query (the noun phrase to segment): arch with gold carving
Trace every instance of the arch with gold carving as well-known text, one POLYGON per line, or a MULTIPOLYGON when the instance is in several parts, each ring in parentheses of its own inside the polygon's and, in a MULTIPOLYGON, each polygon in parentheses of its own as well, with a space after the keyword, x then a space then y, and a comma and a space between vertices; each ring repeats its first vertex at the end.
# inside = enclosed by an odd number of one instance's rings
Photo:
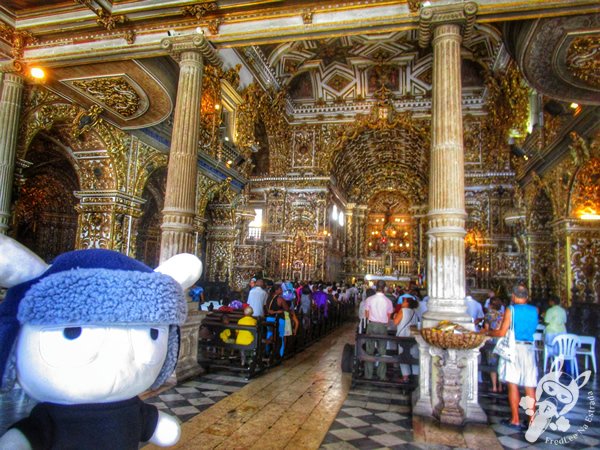
MULTIPOLYGON (((48 101, 43 101, 26 109, 21 119, 20 144, 17 150, 17 157, 25 160, 29 148, 35 136, 42 131, 49 132, 54 129, 58 131, 60 138, 66 146, 73 151, 82 150, 105 150, 109 158, 97 158, 93 164, 92 159, 76 162, 77 172, 82 190, 99 188, 98 182, 102 183, 104 189, 124 189, 127 181, 126 159, 125 154, 127 146, 125 144, 129 137, 124 133, 109 125, 100 117, 101 109, 92 107, 87 111, 79 106, 63 102, 50 96, 48 101), (99 169, 103 170, 99 181, 99 169)), ((73 155, 68 155, 70 160, 75 162, 73 155)))
POLYGON ((371 196, 383 191, 398 191, 408 198, 413 205, 425 204, 427 197, 429 133, 427 129, 414 121, 409 114, 398 114, 386 119, 379 117, 376 110, 372 116, 358 120, 354 126, 345 129, 335 144, 329 167, 339 188, 351 202, 366 203, 371 196))

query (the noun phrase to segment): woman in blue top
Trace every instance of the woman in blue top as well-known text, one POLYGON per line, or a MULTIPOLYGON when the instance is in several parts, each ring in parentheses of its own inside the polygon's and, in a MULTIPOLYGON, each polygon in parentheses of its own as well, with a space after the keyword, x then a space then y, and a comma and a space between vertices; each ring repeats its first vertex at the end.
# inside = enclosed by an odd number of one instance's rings
POLYGON ((516 356, 510 361, 500 358, 498 369, 499 380, 508 384, 508 398, 511 411, 511 419, 501 423, 506 426, 517 429, 521 429, 519 418, 520 386, 525 387, 525 394, 535 400, 535 391, 537 383, 537 370, 533 340, 533 336, 539 321, 538 308, 528 304, 528 295, 527 288, 521 284, 513 288, 512 299, 513 305, 505 311, 503 321, 499 329, 487 331, 487 335, 494 337, 503 337, 507 332, 513 319, 516 347, 516 356))

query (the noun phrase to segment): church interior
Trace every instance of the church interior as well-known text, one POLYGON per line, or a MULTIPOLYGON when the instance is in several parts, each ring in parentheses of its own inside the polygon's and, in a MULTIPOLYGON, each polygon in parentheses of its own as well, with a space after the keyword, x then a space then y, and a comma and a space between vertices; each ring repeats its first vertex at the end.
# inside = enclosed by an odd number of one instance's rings
MULTIPOLYGON (((482 299, 490 288, 506 298, 516 283, 526 284, 533 304, 544 305, 550 294, 558 295, 569 314, 569 331, 596 337, 600 332, 600 8, 596 0, 513 1, 259 0, 248 2, 236 0, 2 0, 0 12, 0 231, 28 247, 48 263, 67 250, 94 248, 115 250, 153 267, 178 252, 196 254, 205 265, 200 283, 209 295, 242 291, 256 273, 272 280, 362 282, 379 278, 398 285, 416 284, 442 304, 462 305, 466 289, 482 299)), ((317 344, 285 371, 303 381, 324 371, 315 396, 331 382, 340 390, 306 423, 331 423, 345 400, 349 410, 360 402, 339 373, 317 358, 318 351, 341 357, 342 336, 337 334, 332 348, 317 344)), ((291 448, 316 448, 326 444, 302 428, 286 441, 291 448)), ((182 448, 227 448, 225 424, 202 447, 188 439, 182 448)), ((190 316, 181 334, 196 339, 199 319, 190 316)), ((275 385, 273 371, 243 387, 275 385)), ((227 396, 229 410, 242 403, 245 394, 227 396)), ((494 444, 493 435, 486 448, 517 448, 507 440, 494 444)), ((218 402, 208 412, 219 419, 218 402)))

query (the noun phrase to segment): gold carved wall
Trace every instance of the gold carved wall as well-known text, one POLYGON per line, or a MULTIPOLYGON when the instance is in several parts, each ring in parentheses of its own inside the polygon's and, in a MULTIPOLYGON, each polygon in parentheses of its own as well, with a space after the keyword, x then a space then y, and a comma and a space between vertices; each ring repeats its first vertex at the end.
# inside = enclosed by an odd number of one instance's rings
POLYGON ((136 248, 135 240, 137 220, 141 214, 141 206, 144 202, 141 195, 148 178, 153 171, 168 164, 166 156, 105 122, 101 117, 102 108, 94 106, 88 110, 64 102, 41 87, 33 87, 26 92, 20 132, 17 156, 26 166, 36 161, 28 161, 32 154, 32 146, 38 138, 51 139, 64 157, 65 163, 71 166, 79 186, 70 193, 77 215, 76 248, 105 248, 114 249, 133 256, 136 248))

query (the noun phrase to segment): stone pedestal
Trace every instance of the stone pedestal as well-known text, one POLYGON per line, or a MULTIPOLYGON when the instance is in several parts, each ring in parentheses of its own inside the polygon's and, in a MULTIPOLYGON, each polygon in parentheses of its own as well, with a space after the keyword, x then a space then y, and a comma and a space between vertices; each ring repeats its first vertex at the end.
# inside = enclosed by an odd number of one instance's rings
POLYGON ((419 346, 420 358, 419 388, 413 392, 413 414, 423 416, 433 416, 443 423, 455 425, 461 425, 468 422, 487 423, 487 416, 478 403, 478 364, 479 348, 466 350, 444 349, 432 346, 417 334, 416 339, 419 346))
POLYGON ((199 329, 202 319, 206 316, 207 312, 201 311, 189 311, 187 319, 184 325, 180 329, 180 345, 179 356, 175 372, 177 382, 202 374, 204 371, 198 363, 198 347, 199 329))

